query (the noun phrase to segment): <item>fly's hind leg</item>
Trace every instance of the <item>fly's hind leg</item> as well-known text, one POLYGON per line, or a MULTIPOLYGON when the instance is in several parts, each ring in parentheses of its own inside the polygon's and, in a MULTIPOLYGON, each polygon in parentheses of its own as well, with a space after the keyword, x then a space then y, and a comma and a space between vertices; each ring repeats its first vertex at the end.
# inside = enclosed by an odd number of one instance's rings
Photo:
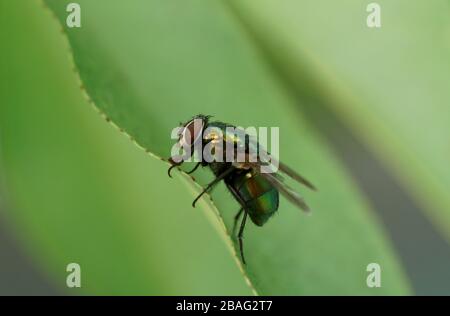
POLYGON ((227 186, 233 193, 235 197, 241 206, 241 208, 237 214, 236 214, 234 219, 233 236, 235 236, 235 229, 237 225, 237 223, 242 213, 244 213, 244 216, 242 221, 241 222, 240 229, 238 235, 238 240, 240 249, 240 253, 243 264, 246 264, 245 257, 244 258, 243 239, 243 234, 245 226, 248 213, 246 208, 247 206, 245 202, 235 189, 231 186, 227 186))
POLYGON ((237 223, 241 215, 244 210, 244 209, 242 206, 236 215, 235 215, 234 219, 234 223, 232 231, 232 236, 235 236, 236 234, 237 223))
POLYGON ((244 216, 242 221, 241 224, 238 236, 239 244, 240 248, 240 252, 242 260, 243 263, 246 264, 244 256, 243 245, 243 234, 246 222, 247 217, 247 213, 248 212, 244 211, 244 216))

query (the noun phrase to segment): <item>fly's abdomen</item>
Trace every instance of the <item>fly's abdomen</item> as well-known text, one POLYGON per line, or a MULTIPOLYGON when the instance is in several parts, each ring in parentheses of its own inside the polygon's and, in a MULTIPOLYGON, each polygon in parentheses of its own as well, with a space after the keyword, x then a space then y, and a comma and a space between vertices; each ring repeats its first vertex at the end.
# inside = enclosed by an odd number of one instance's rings
POLYGON ((279 193, 268 181, 259 174, 252 174, 249 172, 240 174, 233 179, 232 183, 233 187, 245 204, 245 208, 253 222, 260 227, 277 211, 279 203, 279 193))

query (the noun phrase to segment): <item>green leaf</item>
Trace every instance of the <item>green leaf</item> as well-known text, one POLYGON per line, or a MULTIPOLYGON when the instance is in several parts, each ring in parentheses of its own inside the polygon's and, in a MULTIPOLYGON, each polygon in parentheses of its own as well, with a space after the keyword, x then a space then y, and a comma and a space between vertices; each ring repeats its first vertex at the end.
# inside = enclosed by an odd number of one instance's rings
POLYGON ((34 1, 14 1, 2 6, 0 13, 0 28, 2 43, 0 86, 5 88, 0 93, 0 131, 2 196, 0 200, 1 219, 7 221, 32 256, 34 265, 45 270, 53 284, 67 294, 142 295, 252 295, 228 248, 202 211, 184 207, 190 204, 192 194, 185 184, 167 177, 166 163, 149 157, 99 116, 81 95, 67 57, 66 45, 54 20, 34 1), (66 267, 71 261, 81 265, 81 289, 67 289, 66 284, 66 267))
POLYGON ((449 2, 444 0, 422 1, 377 1, 381 8, 381 28, 370 29, 366 25, 368 2, 351 0, 333 1, 318 0, 253 1, 230 1, 234 13, 256 40, 260 49, 268 50, 276 66, 301 92, 303 98, 315 106, 323 105, 339 114, 340 118, 352 128, 393 171, 427 212, 431 219, 446 236, 450 238, 450 196, 447 191, 450 184, 450 171, 448 167, 450 124, 450 90, 448 86, 450 79, 450 12, 449 2))
MULTIPOLYGON (((105 116, 130 135, 142 147, 160 157, 169 157, 172 143, 169 137, 171 129, 178 123, 198 113, 214 114, 218 119, 244 126, 280 126, 280 158, 312 180, 320 189, 319 193, 302 192, 313 209, 313 216, 307 217, 285 200, 281 201, 279 214, 262 228, 249 224, 245 233, 245 248, 248 264, 243 268, 259 294, 408 294, 407 283, 378 221, 369 210, 366 202, 329 150, 308 123, 302 119, 294 109, 295 102, 267 66, 263 56, 225 5, 218 1, 166 1, 79 1, 82 9, 82 27, 71 29, 64 27, 71 45, 74 60, 85 89, 90 99, 105 116), (372 262, 380 263, 383 273, 383 287, 375 289, 366 286, 366 266, 372 262)), ((213 194, 214 202, 226 224, 228 234, 222 234, 228 240, 233 215, 239 207, 222 185, 213 194)), ((45 1, 64 26, 67 14, 65 10, 68 1, 45 1)), ((214 209, 205 198, 201 206, 210 214, 214 209)), ((180 192, 168 188, 166 194, 177 200, 180 192)), ((159 195, 161 186, 155 183, 147 189, 159 195)), ((183 199, 183 212, 193 213, 190 204, 183 199)), ((143 169, 136 168, 135 173, 153 177, 143 169)), ((199 173, 204 181, 208 173, 205 169, 199 173)), ((166 213, 173 211, 174 207, 163 207, 166 213)), ((210 260, 209 247, 203 258, 210 260)), ((143 220, 137 215, 135 220, 142 224, 143 220)), ((173 186, 181 185, 173 180, 173 186)))

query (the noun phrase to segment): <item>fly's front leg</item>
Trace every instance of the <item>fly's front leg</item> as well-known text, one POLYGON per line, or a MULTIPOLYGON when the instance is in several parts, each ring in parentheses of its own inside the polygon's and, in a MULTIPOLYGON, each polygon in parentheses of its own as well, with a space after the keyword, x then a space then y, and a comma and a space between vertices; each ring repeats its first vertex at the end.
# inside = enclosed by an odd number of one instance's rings
POLYGON ((230 167, 221 174, 210 183, 207 186, 197 197, 193 202, 192 205, 194 208, 196 203, 204 193, 208 192, 212 187, 222 180, 232 172, 234 171, 234 167, 230 167))
POLYGON ((199 162, 198 162, 193 169, 188 172, 187 173, 187 174, 191 174, 196 171, 196 169, 203 163, 199 162))
MULTIPOLYGON (((171 157, 167 160, 172 164, 171 166, 168 170, 168 175, 171 179, 172 178, 171 173, 172 169, 179 166, 183 164, 183 160, 178 161, 180 162, 175 162, 175 160, 171 157)), ((177 158, 179 158, 178 155, 177 158)))

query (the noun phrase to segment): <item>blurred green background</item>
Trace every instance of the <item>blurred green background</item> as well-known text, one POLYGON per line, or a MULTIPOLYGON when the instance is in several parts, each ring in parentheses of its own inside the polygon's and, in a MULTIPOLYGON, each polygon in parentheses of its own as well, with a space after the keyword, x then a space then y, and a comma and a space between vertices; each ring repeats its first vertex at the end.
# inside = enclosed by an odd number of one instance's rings
MULTIPOLYGON (((450 294, 450 254, 448 243, 450 228, 448 155, 450 151, 449 131, 450 23, 449 2, 433 0, 431 4, 381 1, 383 28, 370 30, 365 24, 367 1, 263 1, 78 1, 82 9, 82 28, 69 29, 65 25, 67 1, 1 0, 0 5, 0 30, 2 45, 0 64, 0 294, 219 295, 265 295, 352 294, 365 295, 450 294), (245 243, 248 265, 243 267, 235 253, 237 244, 230 237, 232 217, 239 207, 222 185, 194 210, 190 205, 200 187, 183 174, 167 178, 167 164, 160 159, 170 155, 170 129, 197 113, 213 114, 217 119, 245 126, 281 126, 280 158, 312 180, 321 190, 317 193, 302 192, 315 212, 307 218, 283 199, 279 213, 264 228, 247 227, 245 243), (67 263, 78 262, 82 270, 82 287, 76 290, 65 287, 67 263), (382 266, 382 288, 368 288, 366 284, 366 264, 377 262, 382 266)), ((206 169, 195 175, 200 185, 212 178, 206 169)))

